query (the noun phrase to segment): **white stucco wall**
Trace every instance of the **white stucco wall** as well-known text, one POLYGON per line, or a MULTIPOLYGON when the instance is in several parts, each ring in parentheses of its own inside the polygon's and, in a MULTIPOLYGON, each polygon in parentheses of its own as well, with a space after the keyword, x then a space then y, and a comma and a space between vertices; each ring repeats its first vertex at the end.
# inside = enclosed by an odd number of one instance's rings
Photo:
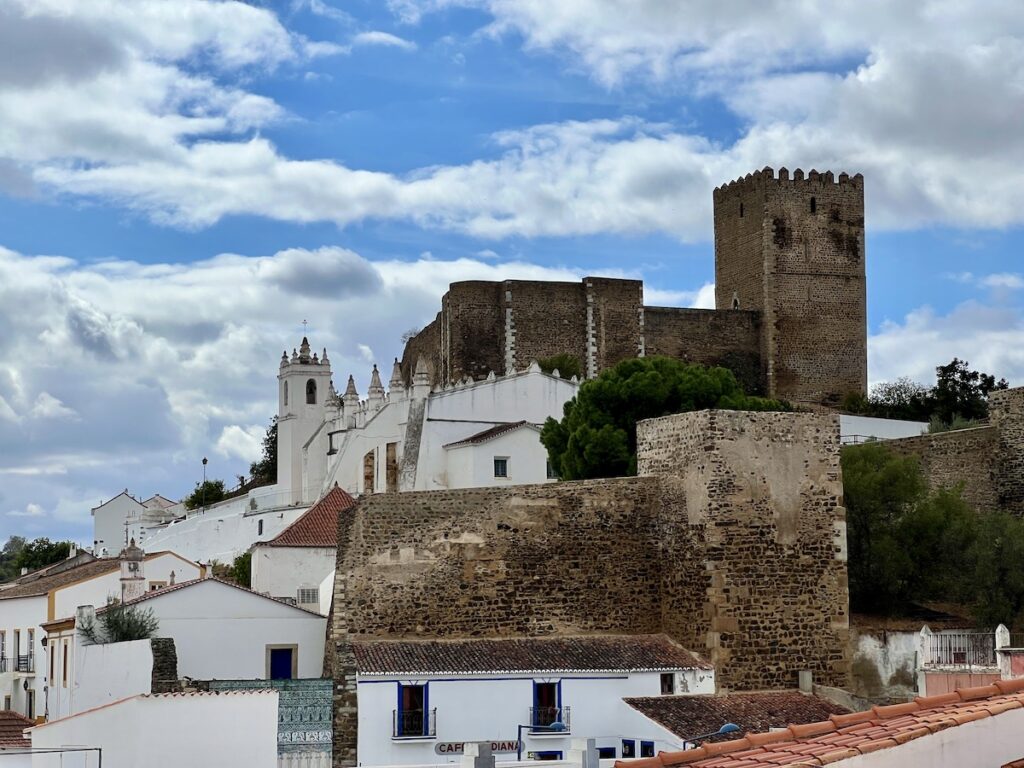
POLYGON ((274 597, 286 597, 295 599, 299 588, 313 588, 318 589, 328 574, 333 570, 337 554, 334 548, 256 546, 253 550, 251 565, 252 587, 254 591, 268 594, 274 597))
MULTIPOLYGON (((473 469, 464 474, 460 463, 457 479, 449 478, 449 458, 443 446, 499 424, 523 420, 540 424, 549 416, 561 417, 564 403, 575 395, 579 385, 535 371, 529 371, 431 393, 427 399, 414 486, 400 490, 423 490, 493 484, 474 479, 473 469)), ((397 443, 396 455, 401 462, 406 448, 404 443, 410 410, 410 401, 405 393, 388 400, 376 413, 360 412, 354 419, 347 415, 328 429, 346 429, 334 437, 334 445, 338 452, 329 458, 322 491, 337 483, 349 493, 355 494, 386 489, 386 444, 392 442, 397 443), (363 457, 372 450, 376 456, 374 489, 363 488, 363 457)), ((309 447, 310 456, 314 452, 327 454, 326 428, 317 437, 309 447)), ((542 462, 536 479, 516 482, 536 482, 546 480, 546 463, 542 462)), ((529 448, 531 454, 543 450, 537 439, 529 448)))
MULTIPOLYGON (((460 755, 439 755, 434 751, 437 743, 493 740, 516 741, 518 724, 528 723, 533 702, 533 681, 561 682, 561 706, 569 707, 571 730, 568 734, 524 735, 524 751, 562 751, 567 758, 572 739, 595 737, 599 747, 615 747, 619 756, 622 738, 655 741, 655 750, 677 750, 681 745, 670 732, 637 712, 622 701, 624 697, 661 695, 659 673, 599 674, 592 675, 455 678, 419 680, 404 679, 403 683, 428 683, 428 709, 436 709, 436 739, 406 740, 392 738, 393 712, 397 707, 398 680, 380 681, 361 678, 357 685, 359 716, 358 746, 362 765, 388 765, 457 762, 460 755)), ((714 674, 709 670, 690 677, 691 693, 713 694, 714 674)), ((516 759, 514 754, 499 756, 499 761, 516 759)))
POLYGON ((920 422, 841 414, 840 421, 841 441, 845 443, 850 442, 863 442, 863 438, 892 439, 915 436, 926 433, 929 426, 927 422, 920 422))
POLYGON ((1024 730, 1024 710, 1016 709, 991 717, 950 728, 905 743, 834 763, 842 768, 907 768, 911 766, 926 766, 930 768, 994 768, 1024 757, 1024 740, 1020 737, 1024 730))
POLYGON ((176 645, 179 675, 199 679, 265 679, 267 675, 267 645, 297 645, 297 677, 319 678, 322 672, 326 625, 326 618, 211 580, 196 585, 171 592, 142 604, 151 609, 159 621, 158 637, 173 637, 176 645))
POLYGON ((128 537, 139 539, 138 518, 145 509, 138 501, 124 494, 120 494, 102 505, 90 511, 94 518, 94 552, 101 555, 101 550, 106 549, 107 556, 116 557, 125 546, 125 522, 130 518, 134 519, 135 523, 128 532, 128 537))
MULTIPOLYGON (((184 766, 245 766, 249 768, 275 768, 277 761, 277 691, 259 691, 242 693, 177 696, 139 696, 37 727, 30 731, 34 748, 55 748, 65 745, 102 747, 103 768, 180 768, 184 766)), ((32 768, 96 768, 99 757, 94 753, 38 754, 33 755, 32 768)))
POLYGON ((280 506, 278 496, 267 492, 261 496, 241 497, 228 503, 190 514, 185 520, 178 521, 151 532, 146 539, 145 551, 171 550, 197 562, 230 564, 234 558, 248 550, 255 542, 268 540, 274 537, 306 511, 308 506, 280 506), (250 501, 256 497, 258 510, 253 513, 250 501), (259 528, 262 521, 262 534, 259 528))
POLYGON ((151 692, 153 659, 150 641, 146 640, 96 645, 85 645, 80 635, 71 639, 70 649, 73 659, 66 687, 61 670, 61 652, 58 648, 55 670, 56 680, 48 687, 48 719, 54 720, 142 693, 151 692))
POLYGON ((447 476, 450 487, 456 488, 469 487, 484 487, 549 482, 547 475, 547 452, 540 440, 539 431, 528 427, 523 427, 482 443, 466 445, 445 449, 447 456, 447 476), (494 460, 497 456, 507 458, 507 477, 495 477, 494 472, 494 460))
POLYGON ((47 619, 47 597, 41 596, 0 600, 0 629, 5 632, 5 654, 8 659, 8 671, 0 674, 0 708, 5 696, 11 695, 11 708, 22 714, 27 714, 27 698, 23 685, 26 679, 35 694, 35 710, 37 716, 44 712, 45 655, 42 643, 44 633, 39 625, 47 619), (31 650, 35 661, 35 671, 32 675, 13 671, 13 658, 19 654, 26 654, 29 649, 28 630, 34 628, 34 639, 31 650), (14 647, 14 630, 20 630, 20 651, 14 647))

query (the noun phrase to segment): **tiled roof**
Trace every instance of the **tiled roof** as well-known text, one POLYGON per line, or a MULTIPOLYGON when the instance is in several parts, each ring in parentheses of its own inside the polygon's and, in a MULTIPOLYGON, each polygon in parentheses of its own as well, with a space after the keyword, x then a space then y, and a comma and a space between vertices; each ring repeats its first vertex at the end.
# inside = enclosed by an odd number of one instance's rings
POLYGON ((33 721, 16 712, 9 710, 0 710, 0 748, 31 747, 31 741, 24 736, 24 729, 35 725, 33 721))
POLYGON ((686 751, 661 753, 656 757, 630 761, 616 761, 616 768, 660 768, 679 765, 698 768, 777 768, 790 765, 825 765, 901 744, 953 727, 1024 707, 1024 679, 1016 679, 929 697, 920 697, 909 703, 875 707, 868 711, 834 716, 819 722, 789 726, 785 730, 747 734, 744 738, 710 744, 686 751))
POLYGON ((537 426, 524 420, 516 422, 496 425, 457 441, 444 445, 443 448, 450 448, 480 444, 496 438, 502 435, 513 431, 523 427, 527 427, 539 431, 537 426))
POLYGON ((793 690, 715 695, 690 695, 630 698, 624 699, 628 704, 683 739, 715 731, 724 723, 735 723, 743 732, 755 732, 824 720, 832 715, 847 714, 848 710, 822 698, 793 690))
POLYGON ((340 487, 335 486, 306 512, 274 538, 259 545, 264 546, 287 547, 312 547, 333 548, 337 546, 338 515, 356 504, 356 500, 340 487))
POLYGON ((364 675, 421 674, 466 674, 520 672, 629 671, 656 671, 701 668, 711 668, 709 664, 680 646, 663 634, 647 635, 585 636, 507 639, 424 640, 415 641, 363 640, 353 643, 357 671, 364 675))
MULTIPOLYGON (((253 590, 230 581, 211 577, 209 578, 200 578, 189 580, 148 592, 136 598, 123 602, 122 606, 130 606, 150 600, 165 596, 167 594, 174 592, 206 582, 216 583, 252 594, 260 598, 272 601, 293 609, 308 613, 322 619, 322 615, 301 607, 253 590)), ((101 614, 114 606, 106 606, 97 610, 96 614, 101 614)))
MULTIPOLYGON (((44 574, 34 579, 23 578, 14 586, 0 590, 0 600, 15 598, 45 595, 51 590, 111 572, 119 570, 120 566, 120 560, 116 558, 102 558, 49 575, 44 574)), ((158 551, 146 555, 144 559, 149 560, 161 555, 170 554, 180 557, 174 553, 167 551, 158 551)))

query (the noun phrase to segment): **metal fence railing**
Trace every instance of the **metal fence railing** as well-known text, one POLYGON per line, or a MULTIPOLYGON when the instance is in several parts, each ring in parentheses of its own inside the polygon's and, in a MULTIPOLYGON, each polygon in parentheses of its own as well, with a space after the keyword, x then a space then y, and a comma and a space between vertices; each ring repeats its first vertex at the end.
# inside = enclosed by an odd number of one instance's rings
POLYGON ((34 655, 30 653, 25 655, 19 655, 14 657, 15 665, 14 671, 18 672, 29 673, 34 672, 34 655))
POLYGON ((539 730, 546 730, 554 726, 561 730, 568 730, 570 726, 570 707, 534 707, 530 708, 530 717, 529 722, 530 726, 539 730))
POLYGON ((393 738, 436 737, 436 708, 431 710, 393 710, 393 738))
POLYGON ((976 667, 997 667, 994 633, 989 632, 964 632, 932 635, 929 644, 928 665, 933 666, 976 667))

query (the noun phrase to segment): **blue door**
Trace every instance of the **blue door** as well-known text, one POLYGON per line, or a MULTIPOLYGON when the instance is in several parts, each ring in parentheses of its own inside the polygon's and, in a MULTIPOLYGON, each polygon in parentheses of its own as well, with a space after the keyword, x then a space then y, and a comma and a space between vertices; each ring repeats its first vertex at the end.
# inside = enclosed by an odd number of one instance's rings
POLYGON ((292 679, 293 655, 294 649, 290 648, 274 648, 270 650, 270 679, 292 679))

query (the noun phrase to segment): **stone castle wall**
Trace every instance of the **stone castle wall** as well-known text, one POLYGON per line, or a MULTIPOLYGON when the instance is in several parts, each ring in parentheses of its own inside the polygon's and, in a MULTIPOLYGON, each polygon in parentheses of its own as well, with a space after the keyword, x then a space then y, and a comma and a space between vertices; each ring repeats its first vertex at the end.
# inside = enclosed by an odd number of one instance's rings
POLYGON ((912 455, 918 458, 922 472, 930 488, 934 490, 962 485, 964 500, 979 512, 997 510, 1001 504, 997 484, 997 472, 999 448, 999 436, 995 426, 982 427, 889 440, 884 443, 887 448, 901 455, 912 455))
POLYGON ((777 179, 769 167, 715 190, 716 303, 720 310, 738 303, 740 309, 756 309, 763 313, 761 348, 768 394, 795 402, 835 407, 850 393, 867 391, 864 194, 863 177, 840 174, 837 182, 831 173, 790 174, 781 168, 777 179))
POLYGON ((337 574, 332 615, 336 703, 335 747, 337 765, 352 763, 356 719, 350 640, 363 637, 459 637, 665 631, 715 662, 720 685, 737 690, 794 686, 799 669, 812 669, 818 682, 842 686, 846 678, 847 601, 844 523, 838 461, 838 417, 823 414, 700 412, 643 422, 639 434, 640 477, 525 486, 376 495, 362 499, 351 515, 340 516, 337 574))
POLYGON ((1024 516, 1024 387, 992 392, 989 397, 990 425, 888 441, 884 445, 901 454, 917 456, 923 473, 930 487, 934 489, 961 486, 964 499, 978 512, 1001 510, 1024 516))
POLYGON ((727 367, 734 373, 748 394, 762 393, 763 386, 760 346, 760 313, 752 311, 725 311, 654 307, 644 307, 645 327, 644 335, 646 354, 668 356, 689 362, 727 367))
POLYGON ((708 411, 641 422, 638 426, 638 472, 658 476, 663 482, 662 599, 662 628, 688 647, 709 654, 720 686, 738 689, 770 688, 790 685, 797 670, 810 669, 819 683, 843 685, 849 667, 845 649, 849 630, 845 513, 842 504, 838 418, 827 415, 708 411))
POLYGON ((1001 508, 1018 515, 1024 515, 1024 388, 1016 388, 991 393, 989 397, 990 419, 999 434, 999 459, 997 467, 997 487, 1001 508))

